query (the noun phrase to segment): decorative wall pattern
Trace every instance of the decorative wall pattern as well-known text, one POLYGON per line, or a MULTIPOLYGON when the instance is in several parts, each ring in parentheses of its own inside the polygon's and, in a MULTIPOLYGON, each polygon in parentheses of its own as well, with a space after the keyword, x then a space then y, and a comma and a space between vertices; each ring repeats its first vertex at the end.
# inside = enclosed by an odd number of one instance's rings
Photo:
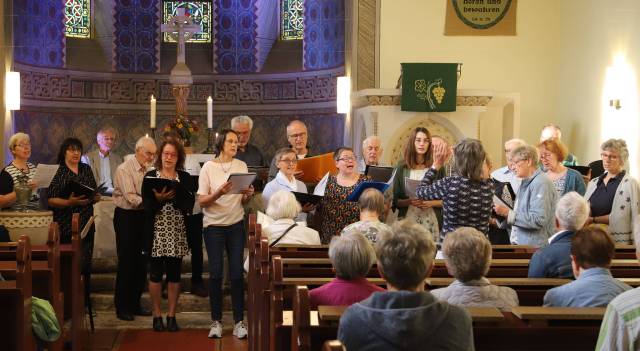
POLYGON ((15 61, 36 66, 51 67, 64 67, 65 62, 64 11, 64 2, 60 0, 13 0, 13 8, 15 16, 13 21, 14 31, 14 55, 15 61))
POLYGON ((281 30, 281 34, 280 36, 282 40, 288 40, 303 39, 304 31, 304 19, 303 10, 304 12, 303 0, 282 0, 281 3, 280 18, 281 22, 280 26, 281 30))
MULTIPOLYGON (((96 146, 95 135, 102 126, 111 126, 118 132, 114 151, 122 155, 133 153, 135 143, 138 138, 149 132, 147 114, 138 113, 122 114, 118 115, 81 112, 43 110, 23 111, 15 112, 15 131, 29 133, 33 147, 31 161, 35 163, 54 163, 61 143, 66 137, 75 136, 82 141, 85 152, 96 146)), ((254 127, 250 142, 255 145, 270 159, 278 148, 287 146, 285 128, 292 119, 298 118, 307 124, 309 131, 309 142, 314 153, 331 152, 342 143, 342 133, 344 126, 344 116, 325 110, 301 112, 304 114, 294 114, 290 111, 275 111, 267 113, 246 111, 254 119, 254 127)), ((235 114, 214 115, 214 129, 219 130, 229 127, 230 120, 235 114)), ((195 152, 200 152, 207 147, 206 131, 201 130, 192 141, 195 152)), ((191 116, 196 119, 200 125, 206 125, 206 115, 191 116)), ((158 120, 158 126, 166 125, 170 117, 161 115, 158 120)))
POLYGON ((345 9, 344 0, 306 0, 304 3, 304 28, 303 51, 303 68, 306 70, 313 70, 336 67, 344 65, 345 55, 345 9))
POLYGON ((90 38, 91 36, 91 0, 65 0, 65 34, 67 37, 90 38))
MULTIPOLYGON (((211 30, 211 21, 212 17, 211 2, 207 1, 163 1, 163 23, 168 23, 169 19, 177 15, 177 10, 181 8, 185 8, 185 15, 190 17, 194 24, 198 24, 202 27, 202 32, 193 33, 190 39, 185 42, 190 43, 210 43, 212 35, 211 30)), ((163 35, 163 42, 177 42, 166 31, 163 35)))
POLYGON ((159 68, 160 47, 159 42, 159 0, 114 0, 114 28, 114 69, 119 72, 146 73, 156 72, 159 68))
POLYGON ((257 9, 256 4, 256 0, 215 0, 214 19, 214 69, 216 73, 223 74, 233 74, 252 73, 257 71, 256 26, 256 15, 257 9))
MULTIPOLYGON (((93 75, 89 76, 85 73, 65 70, 43 69, 28 66, 16 65, 16 70, 21 72, 22 97, 26 99, 49 101, 62 101, 108 103, 117 104, 132 103, 147 104, 149 95, 154 94, 160 102, 173 102, 168 76, 148 75, 116 74, 93 75)), ((196 76, 189 97, 189 103, 204 104, 207 96, 212 96, 215 104, 263 104, 268 105, 290 103, 330 102, 336 100, 336 78, 343 74, 343 69, 336 69, 290 75, 279 74, 230 77, 210 76, 196 76)), ((119 109, 116 104, 112 109, 119 109)))

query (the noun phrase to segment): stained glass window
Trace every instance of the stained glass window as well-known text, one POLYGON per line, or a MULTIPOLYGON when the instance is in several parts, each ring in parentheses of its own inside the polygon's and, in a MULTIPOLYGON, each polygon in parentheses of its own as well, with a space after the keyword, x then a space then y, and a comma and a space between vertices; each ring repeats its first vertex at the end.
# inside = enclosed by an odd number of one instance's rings
POLYGON ((91 27, 90 29, 91 21, 90 0, 65 0, 65 35, 68 37, 87 38, 91 38, 91 27))
MULTIPOLYGON (((194 33, 192 37, 186 42, 191 43, 211 43, 211 11, 212 3, 203 1, 165 1, 163 4, 163 23, 167 23, 169 19, 177 14, 177 8, 185 8, 185 15, 190 16, 194 24, 200 24, 202 28, 202 32, 194 33)), ((164 42, 176 42, 168 33, 164 33, 163 38, 164 42)))
POLYGON ((304 27, 303 20, 303 0, 281 0, 281 8, 280 19, 281 17, 280 35, 282 40, 288 40, 303 39, 303 31, 304 27))

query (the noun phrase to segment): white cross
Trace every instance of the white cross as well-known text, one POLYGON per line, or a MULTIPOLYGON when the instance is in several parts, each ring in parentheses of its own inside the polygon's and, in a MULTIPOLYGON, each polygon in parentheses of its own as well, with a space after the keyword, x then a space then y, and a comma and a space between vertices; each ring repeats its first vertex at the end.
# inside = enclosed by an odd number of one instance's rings
POLYGON ((198 24, 194 24, 191 18, 185 15, 185 8, 177 8, 177 15, 170 18, 166 24, 162 24, 161 31, 169 34, 178 43, 177 56, 177 63, 185 63, 185 42, 190 39, 194 33, 201 32, 203 28, 198 24))

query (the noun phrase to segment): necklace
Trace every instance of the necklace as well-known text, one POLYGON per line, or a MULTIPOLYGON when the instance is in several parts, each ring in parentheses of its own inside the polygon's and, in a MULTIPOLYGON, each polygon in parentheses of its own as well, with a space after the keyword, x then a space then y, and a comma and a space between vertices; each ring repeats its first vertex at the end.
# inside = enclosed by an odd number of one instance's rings
POLYGON ((12 161, 12 165, 22 173, 24 174, 28 174, 29 172, 28 164, 27 166, 25 163, 25 167, 21 167, 16 164, 16 163, 12 161))
POLYGON ((222 160, 222 159, 218 157, 218 162, 220 165, 221 170, 225 173, 229 173, 230 170, 232 166, 232 160, 229 162, 227 163, 229 164, 228 167, 227 166, 225 170, 224 164, 225 164, 222 160))

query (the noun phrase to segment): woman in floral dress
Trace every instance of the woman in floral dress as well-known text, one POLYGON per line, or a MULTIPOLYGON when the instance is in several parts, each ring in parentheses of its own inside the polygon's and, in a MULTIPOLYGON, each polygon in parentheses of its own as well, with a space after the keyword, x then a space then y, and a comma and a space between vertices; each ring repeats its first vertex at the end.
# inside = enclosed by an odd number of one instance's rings
POLYGON ((163 323, 160 306, 161 300, 161 288, 164 273, 168 282, 168 309, 165 328, 169 331, 174 332, 179 330, 175 316, 180 290, 181 267, 182 257, 189 253, 186 235, 185 215, 192 210, 195 201, 193 184, 188 173, 184 171, 185 152, 182 144, 174 140, 166 140, 161 144, 155 165, 156 169, 146 173, 142 188, 143 198, 143 205, 146 217, 145 232, 147 239, 147 247, 145 251, 150 253, 149 288, 150 296, 152 301, 153 325, 154 331, 164 331, 165 327, 163 323), (168 179, 179 182, 174 189, 165 188, 159 191, 149 186, 149 177, 168 179))
POLYGON ((338 171, 337 175, 330 175, 327 182, 322 202, 321 237, 322 244, 328 244, 333 236, 338 235, 346 226, 359 220, 359 208, 357 202, 347 202, 347 197, 354 191, 358 184, 368 179, 357 172, 355 155, 352 149, 347 147, 340 147, 334 153, 334 158, 338 171))

